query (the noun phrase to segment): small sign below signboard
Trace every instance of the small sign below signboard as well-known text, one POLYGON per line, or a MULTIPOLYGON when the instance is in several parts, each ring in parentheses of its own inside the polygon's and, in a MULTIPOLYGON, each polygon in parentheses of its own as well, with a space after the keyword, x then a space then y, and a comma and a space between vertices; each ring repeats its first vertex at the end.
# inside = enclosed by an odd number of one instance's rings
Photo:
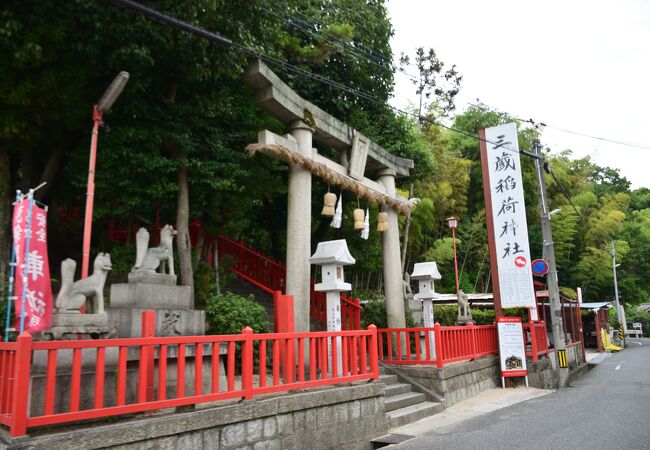
POLYGON ((525 377, 527 388, 528 384, 524 336, 522 322, 520 317, 502 316, 497 316, 497 330, 499 346, 499 354, 502 385, 505 389, 505 377, 525 377))

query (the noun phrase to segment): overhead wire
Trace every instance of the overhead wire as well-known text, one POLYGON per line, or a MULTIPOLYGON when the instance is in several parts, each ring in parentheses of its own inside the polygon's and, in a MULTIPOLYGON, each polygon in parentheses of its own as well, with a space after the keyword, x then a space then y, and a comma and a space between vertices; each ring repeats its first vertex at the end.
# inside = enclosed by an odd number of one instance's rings
MULTIPOLYGON (((261 7, 278 18, 280 14, 285 18, 287 22, 295 27, 303 30, 313 36, 324 40, 329 43, 338 45, 352 54, 367 61, 381 68, 393 71, 393 69, 407 76, 413 81, 419 81, 418 77, 409 73, 402 68, 394 64, 393 60, 378 52, 371 48, 360 48, 355 45, 354 41, 344 39, 339 35, 326 31, 326 24, 315 20, 297 10, 293 11, 305 19, 291 15, 288 11, 269 5, 269 8, 261 7), (315 31, 311 28, 318 25, 322 31, 315 31)), ((361 19, 357 14, 357 18, 361 19)))
MULTIPOLYGON (((193 25, 170 16, 131 0, 104 0, 110 3, 135 11, 179 30, 195 34, 212 41, 225 48, 232 48, 280 67, 286 70, 336 88, 390 109, 401 114, 415 118, 419 121, 440 127, 476 140, 494 145, 498 145, 497 143, 481 137, 479 135, 455 128, 425 116, 413 113, 389 104, 384 100, 368 93, 301 68, 292 64, 264 54, 251 47, 234 42, 229 39, 205 29, 197 25, 193 25)), ((505 145, 499 145, 501 149, 516 153, 520 153, 535 158, 542 158, 534 154, 505 145)))

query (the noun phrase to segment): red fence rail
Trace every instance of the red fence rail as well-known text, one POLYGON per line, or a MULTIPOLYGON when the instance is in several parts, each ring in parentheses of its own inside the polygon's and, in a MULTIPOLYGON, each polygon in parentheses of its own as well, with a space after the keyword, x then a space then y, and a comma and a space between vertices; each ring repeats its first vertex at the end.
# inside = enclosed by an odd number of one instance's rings
POLYGON ((526 356, 532 357, 533 361, 538 361, 539 357, 548 353, 549 349, 548 344, 546 325, 545 321, 541 321, 536 323, 529 322, 523 324, 526 348, 526 356))
MULTIPOLYGON (((286 268, 285 264, 261 253, 244 243, 224 236, 218 236, 217 241, 219 257, 222 262, 225 258, 232 258, 232 266, 230 270, 238 276, 268 293, 273 294, 274 290, 286 293, 286 268)), ((361 329, 360 313, 361 307, 359 300, 341 293, 341 308, 342 330, 361 329)), ((310 279, 310 314, 311 318, 326 326, 326 293, 314 291, 315 280, 310 279)))
POLYGON ((438 367, 442 367, 446 364, 459 361, 475 359, 485 356, 498 353, 498 346, 495 325, 490 325, 474 326, 476 325, 444 327, 436 323, 433 328, 396 328, 378 330, 378 342, 379 360, 389 364, 434 364, 438 367))
POLYGON ((250 328, 245 328, 240 335, 221 335, 33 342, 28 332, 20 335, 16 343, 0 343, 0 423, 9 427, 12 436, 25 435, 27 428, 202 403, 231 398, 251 398, 256 395, 361 380, 376 380, 379 376, 377 358, 377 332, 373 325, 366 330, 326 332, 254 334, 250 328), (29 378, 43 368, 44 394, 39 396, 29 378), (92 366, 94 374, 81 369, 92 366), (31 361, 41 361, 41 366, 37 367, 31 361), (57 401, 65 393, 65 402, 57 401))

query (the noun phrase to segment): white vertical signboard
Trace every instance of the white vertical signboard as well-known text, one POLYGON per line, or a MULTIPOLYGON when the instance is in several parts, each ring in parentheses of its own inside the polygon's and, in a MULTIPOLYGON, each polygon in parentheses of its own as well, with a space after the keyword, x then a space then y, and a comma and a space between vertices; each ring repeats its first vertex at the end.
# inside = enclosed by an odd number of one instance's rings
POLYGON ((525 307, 530 309, 536 317, 536 302, 531 270, 531 263, 521 170, 516 124, 509 124, 485 129, 489 183, 491 202, 494 239, 499 280, 501 308, 525 307))

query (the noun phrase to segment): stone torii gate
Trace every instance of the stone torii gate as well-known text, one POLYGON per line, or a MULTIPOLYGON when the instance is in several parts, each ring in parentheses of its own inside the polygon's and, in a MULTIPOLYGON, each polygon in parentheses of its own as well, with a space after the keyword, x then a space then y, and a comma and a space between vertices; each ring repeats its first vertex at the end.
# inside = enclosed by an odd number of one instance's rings
POLYGON ((249 151, 262 151, 290 163, 288 183, 288 207, 286 264, 287 270, 286 293, 294 296, 294 314, 296 331, 309 331, 311 231, 311 211, 312 173, 329 179, 331 183, 346 188, 354 187, 358 195, 383 205, 388 217, 389 229, 382 235, 383 269, 388 327, 405 327, 405 321, 397 212, 406 212, 412 205, 396 196, 395 181, 396 176, 408 176, 414 161, 395 156, 347 125, 301 97, 287 85, 267 66, 261 60, 253 60, 244 75, 245 82, 255 91, 257 102, 261 108, 284 124, 288 133, 282 137, 269 131, 261 131, 258 136, 258 143, 248 146, 249 151), (312 145, 313 139, 339 152, 341 164, 321 156, 312 145), (376 181, 365 177, 366 173, 376 177, 376 181))

